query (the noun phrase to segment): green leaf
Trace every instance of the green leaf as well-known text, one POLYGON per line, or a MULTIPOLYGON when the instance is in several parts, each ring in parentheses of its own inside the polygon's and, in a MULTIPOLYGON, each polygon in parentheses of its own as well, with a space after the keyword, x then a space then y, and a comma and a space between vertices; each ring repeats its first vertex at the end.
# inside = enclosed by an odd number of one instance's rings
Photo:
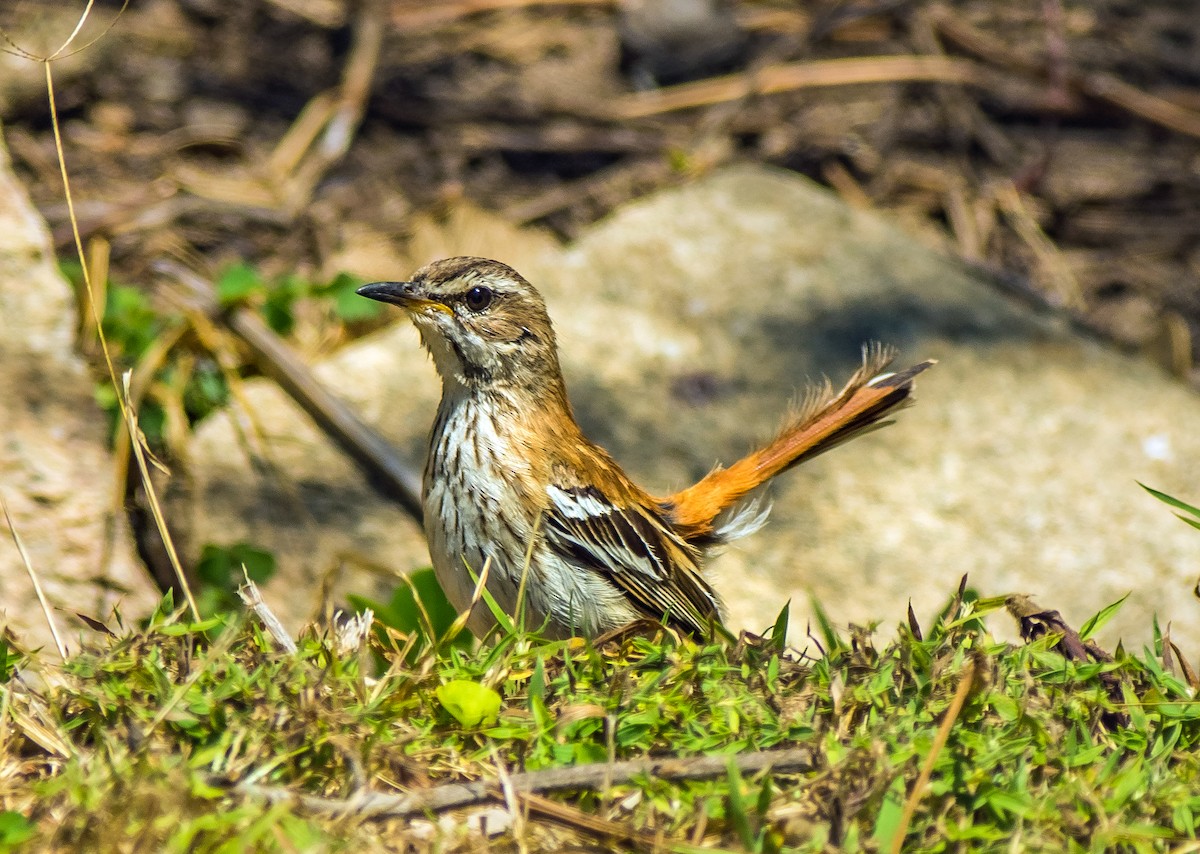
POLYGON ((225 377, 217 366, 211 363, 201 363, 191 377, 184 391, 183 400, 189 419, 194 422, 199 420, 227 402, 229 397, 229 389, 225 377))
POLYGON ((295 318, 292 309, 292 302, 288 301, 268 299, 264 304, 262 309, 264 317, 272 330, 281 335, 289 335, 295 325, 295 318))
POLYGON ((160 627, 159 633, 168 637, 175 637, 202 633, 223 625, 222 620, 214 617, 191 623, 176 622, 160 627))
POLYGON ((572 761, 576 764, 595 763, 604 762, 607 758, 607 750, 604 744, 596 741, 575 741, 575 754, 572 761))
POLYGON ((205 616, 239 609, 239 600, 235 592, 246 576, 259 585, 266 582, 276 573, 276 562, 272 553, 243 542, 224 546, 209 544, 204 545, 195 569, 200 584, 197 593, 197 605, 205 616))
POLYGON ((218 587, 226 587, 231 583, 233 563, 227 549, 211 544, 207 544, 203 546, 195 569, 197 577, 203 584, 218 587))
POLYGON ((761 821, 767 821, 774 791, 770 774, 765 774, 763 780, 756 805, 756 811, 758 816, 761 821))
POLYGON ((353 593, 347 593, 347 601, 356 612, 362 612, 368 610, 372 611, 376 622, 401 631, 408 631, 401 626, 402 621, 392 610, 391 602, 385 602, 368 597, 353 593))
POLYGON ((17 846, 30 840, 36 835, 36 828, 24 815, 18 812, 9 810, 0 812, 0 851, 11 851, 17 846))
POLYGON ((903 813, 906 796, 906 782, 903 774, 899 774, 892 782, 884 796, 874 827, 872 837, 879 850, 884 851, 891 849, 893 839, 900 825, 903 813))
POLYGON ((1004 608, 1007 604, 1010 597, 1006 595, 1001 596, 987 597, 977 599, 972 603, 972 616, 979 617, 1004 608))
POLYGON ((786 645, 786 640, 790 617, 790 600, 788 600, 783 607, 777 617, 772 627, 770 637, 772 643, 777 650, 782 652, 786 645))
MULTIPOLYGON (((427 568, 408 573, 407 582, 397 587, 389 601, 382 602, 354 594, 348 594, 348 599, 357 610, 371 609, 379 622, 406 634, 417 633, 427 641, 440 642, 446 635, 457 617, 457 611, 444 594, 433 570, 427 568), (426 626, 422 613, 422 607, 431 625, 426 626), (430 629, 433 634, 432 638, 428 637, 430 629)), ((472 642, 470 636, 464 633, 454 640, 453 647, 468 648, 472 642)))
POLYGON ((810 605, 820 633, 820 640, 825 646, 825 653, 829 655, 838 650, 844 649, 846 645, 821 604, 815 597, 810 597, 810 605))
POLYGON ((83 269, 77 258, 73 257, 59 260, 58 264, 59 270, 63 277, 67 279, 74 284, 82 285, 84 282, 83 269))
POLYGON ((162 625, 169 616, 173 613, 175 609, 172 589, 168 589, 157 604, 148 621, 149 626, 153 628, 162 625))
POLYGON ((9 642, 7 638, 0 637, 0 683, 7 683, 11 678, 16 663, 19 659, 19 656, 15 654, 10 654, 9 642))
POLYGON ((997 814, 1002 815, 1006 813, 1018 816, 1025 816, 1030 810, 1030 805, 1027 798, 1015 793, 996 788, 988 792, 985 799, 987 803, 997 814))
POLYGON ((1128 598, 1128 593, 1120 599, 1104 608, 1085 622, 1079 632, 1081 639, 1086 640, 1108 623, 1128 598))
POLYGON ((1197 508, 1163 492, 1156 490, 1140 482, 1137 484, 1159 500, 1179 510, 1181 510, 1200 519, 1200 508, 1197 508))
POLYGON ((1162 502, 1188 515, 1177 513, 1177 518, 1200 530, 1200 509, 1160 491, 1147 486, 1139 481, 1138 485, 1162 502))
POLYGON ((266 286, 259 274, 252 268, 243 264, 238 264, 225 270, 218 279, 216 285, 218 298, 221 304, 225 306, 245 301, 252 294, 265 292, 266 286))
POLYGON ((359 280, 346 274, 339 274, 323 291, 334 300, 334 312, 344 322, 353 322, 373 319, 379 316, 384 309, 383 303, 365 298, 357 294, 357 289, 360 285, 359 280))
POLYGON ((538 654, 528 685, 527 691, 532 710, 534 701, 544 701, 546 689, 546 675, 543 656, 538 654))
POLYGON ((501 698, 498 692, 475 682, 464 680, 453 680, 438 687, 435 694, 443 708, 448 712, 465 728, 474 729, 484 725, 490 725, 496 723, 501 705, 501 698))
POLYGON ((203 583, 230 589, 236 588, 241 581, 243 567, 251 580, 257 583, 266 583, 276 572, 276 562, 273 554, 246 543, 237 543, 227 546, 219 546, 207 543, 203 548, 196 569, 197 575, 203 583))
MULTIPOLYGON (((408 579, 415 590, 431 621, 435 640, 440 640, 445 636, 458 615, 457 611, 447 598, 432 568, 425 568, 408 574, 408 579)), ((469 638, 463 638, 469 642, 469 638)))
POLYGON ((268 290, 262 309, 264 317, 273 330, 281 335, 289 335, 295 326, 295 315, 294 306, 297 301, 309 294, 310 289, 307 283, 293 276, 278 282, 268 290))
POLYGON ((244 569, 249 578, 256 583, 265 583, 273 576, 276 570, 276 562, 272 553, 254 547, 244 543, 238 543, 231 547, 230 551, 239 569, 244 569))
POLYGON ((755 836, 741 791, 742 780, 734 757, 731 755, 727 771, 728 789, 726 815, 728 820, 737 834, 745 850, 751 851, 755 849, 755 836))
POLYGON ((152 307, 146 295, 140 289, 124 285, 111 285, 107 291, 102 327, 110 343, 115 344, 121 356, 129 363, 136 361, 153 343, 163 326, 162 318, 152 307))
MULTIPOLYGON (((504 610, 485 585, 481 592, 481 598, 488 608, 496 622, 504 633, 509 635, 516 634, 517 630, 514 621, 504 610)), ((475 586, 479 584, 479 575, 464 560, 464 564, 475 586)))
POLYGON ((118 407, 118 397, 115 389, 110 382, 106 381, 96 385, 93 390, 93 397, 99 407, 106 410, 116 410, 118 407))

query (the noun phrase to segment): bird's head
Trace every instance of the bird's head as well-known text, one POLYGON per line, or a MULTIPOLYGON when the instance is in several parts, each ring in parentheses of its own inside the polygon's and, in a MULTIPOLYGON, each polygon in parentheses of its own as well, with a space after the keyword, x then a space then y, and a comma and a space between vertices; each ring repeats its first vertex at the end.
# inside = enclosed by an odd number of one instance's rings
POLYGON ((534 391, 560 381, 555 340, 544 301, 539 292, 516 271, 497 261, 472 257, 457 257, 434 262, 418 270, 409 282, 373 282, 358 289, 359 295, 402 307, 417 327, 444 381, 475 390, 518 384, 534 391))

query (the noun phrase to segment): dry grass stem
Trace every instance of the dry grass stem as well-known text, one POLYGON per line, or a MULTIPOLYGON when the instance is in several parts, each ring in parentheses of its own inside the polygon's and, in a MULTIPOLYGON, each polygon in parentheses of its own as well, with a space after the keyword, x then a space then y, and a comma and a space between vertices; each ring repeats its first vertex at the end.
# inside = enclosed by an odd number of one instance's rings
POLYGON ((940 56, 882 56, 876 57, 824 60, 766 67, 756 71, 713 78, 619 98, 615 104, 615 114, 623 119, 631 119, 737 100, 748 97, 774 94, 802 89, 880 83, 925 82, 978 85, 984 81, 979 67, 973 61, 940 56))
POLYGON ((0 493, 0 504, 11 536, 17 549, 31 581, 50 632, 61 659, 65 661, 68 655, 68 650, 58 631, 51 607, 47 600, 38 575, 34 568, 15 524, 9 512, 7 501, 0 493))
POLYGON ((998 206, 1007 218, 1018 236, 1028 246, 1044 276, 1046 286, 1056 298, 1060 306, 1080 310, 1086 309, 1087 305, 1077 279, 1060 250, 1049 238, 1025 205, 1020 193, 1012 183, 1007 181, 999 184, 995 190, 995 198, 998 206))
POLYGON ((900 822, 892 839, 890 851, 894 854, 900 853, 912 819, 930 781, 936 761, 945 745, 973 684, 976 669, 974 659, 968 657, 960 674, 957 688, 923 765, 918 778, 905 804, 900 822))
MULTIPOLYGON (((163 544, 179 585, 184 594, 194 620, 201 621, 200 613, 168 528, 149 472, 144 445, 144 438, 138 426, 136 413, 130 405, 124 405, 125 418, 128 428, 130 441, 141 475, 146 497, 163 544)), ((122 376, 124 393, 127 399, 130 392, 132 371, 128 371, 122 376)))

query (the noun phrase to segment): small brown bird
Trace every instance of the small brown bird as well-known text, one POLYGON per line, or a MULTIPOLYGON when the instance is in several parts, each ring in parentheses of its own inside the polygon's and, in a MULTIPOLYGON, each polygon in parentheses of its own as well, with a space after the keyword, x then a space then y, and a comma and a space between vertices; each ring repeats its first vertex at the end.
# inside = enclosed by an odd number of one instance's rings
MULTIPOLYGON (((777 438, 727 468, 718 467, 693 486, 666 497, 654 497, 634 483, 606 451, 585 438, 573 415, 560 368, 556 341, 542 296, 519 273, 499 261, 460 256, 428 264, 408 282, 381 282, 362 286, 358 294, 405 308, 431 354, 444 385, 423 483, 424 523, 435 572, 448 598, 461 611, 470 606, 477 576, 488 562, 487 589, 507 614, 517 614, 521 597, 526 624, 554 637, 595 636, 643 617, 659 620, 688 633, 703 634, 721 620, 721 601, 700 570, 706 553, 713 547, 761 528, 769 509, 749 496, 756 488, 793 466, 873 428, 911 398, 914 377, 934 362, 926 361, 898 373, 881 373, 892 358, 882 347, 865 347, 863 365, 836 396, 827 385, 811 393, 777 438)), ((494 624, 489 610, 478 603, 468 624, 480 637, 494 624)))

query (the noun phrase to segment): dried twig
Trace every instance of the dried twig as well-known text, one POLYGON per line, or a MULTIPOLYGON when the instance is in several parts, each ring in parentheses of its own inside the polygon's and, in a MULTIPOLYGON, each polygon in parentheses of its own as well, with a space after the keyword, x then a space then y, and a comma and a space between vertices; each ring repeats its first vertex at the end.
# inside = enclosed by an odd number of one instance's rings
POLYGON ((319 93, 309 100, 267 159, 252 176, 232 175, 186 164, 176 165, 174 178, 192 194, 212 200, 241 206, 280 210, 290 217, 296 214, 310 202, 313 192, 325 172, 343 157, 353 140, 365 111, 370 88, 382 46, 385 18, 384 0, 364 0, 354 20, 352 39, 339 88, 319 93))
POLYGON ((19 675, 0 687, 8 710, 7 716, 23 736, 46 751, 49 755, 67 759, 80 756, 84 751, 72 742, 70 735, 46 706, 24 683, 19 675))
POLYGON ((1185 135, 1200 137, 1200 114, 1143 91, 1110 74, 1092 74, 1077 79, 1080 89, 1088 95, 1124 110, 1138 117, 1185 135))
POLYGON ((502 760, 498 757, 494 744, 491 748, 492 760, 497 772, 499 788, 503 802, 508 811, 510 817, 512 834, 517 843, 520 851, 526 850, 525 837, 527 832, 526 815, 517 793, 512 784, 512 777, 502 760))
POLYGON ((753 95, 766 95, 803 89, 875 83, 931 82, 976 85, 984 83, 981 70, 973 61, 942 56, 881 56, 873 57, 826 60, 771 66, 749 73, 734 74, 622 97, 613 105, 617 118, 632 119, 736 100, 753 95))
MULTIPOLYGON (((56 156, 63 187, 63 192, 71 224, 74 246, 81 266, 87 297, 87 307, 92 314, 92 325, 98 337, 110 381, 115 391, 123 422, 128 425, 131 443, 141 474, 148 501, 169 558, 195 618, 199 620, 199 614, 161 511, 146 462, 141 443, 142 437, 137 426, 137 415, 132 406, 127 402, 131 378, 129 372, 124 372, 120 383, 101 320, 103 308, 97 297, 98 289, 92 281, 92 268, 85 254, 74 206, 55 94, 52 69, 54 59, 63 57, 82 27, 87 14, 93 4, 89 3, 75 30, 53 55, 42 59, 44 70, 56 156)), ((121 13, 128 4, 127 0, 121 6, 121 13)))
POLYGON ((336 29, 345 25, 349 5, 342 0, 267 0, 270 4, 301 17, 318 26, 328 29, 336 29))
POLYGON ((577 153, 658 154, 669 145, 661 132, 566 119, 562 120, 550 119, 536 125, 514 126, 497 123, 474 123, 458 124, 453 127, 454 143, 467 153, 490 153, 498 150, 540 153, 577 153))
MULTIPOLYGON (((290 188, 285 200, 288 210, 297 210, 309 201, 313 190, 328 168, 341 159, 349 148, 364 114, 382 45, 386 3, 382 0, 364 0, 354 21, 352 40, 339 89, 330 95, 319 95, 312 101, 321 105, 311 113, 320 117, 314 126, 302 128, 299 133, 288 132, 268 161, 268 175, 286 177, 286 183, 290 188)), ((306 109, 296 123, 296 127, 304 124, 306 109)))
MULTIPOLYGON (((333 799, 304 794, 282 787, 242 784, 236 788, 245 794, 275 802, 294 803, 311 812, 332 817, 354 817, 360 819, 384 819, 467 806, 484 801, 503 798, 496 782, 447 782, 429 789, 398 795, 362 790, 345 799, 333 799)), ((510 778, 513 791, 520 795, 559 790, 596 789, 609 782, 614 785, 624 784, 642 775, 671 780, 721 777, 728 772, 731 756, 716 755, 684 758, 655 758, 609 763, 597 763, 514 774, 510 778)), ((739 772, 751 774, 769 770, 779 773, 803 773, 818 768, 817 752, 808 746, 782 750, 771 750, 736 755, 731 759, 739 772)))
POLYGON ((526 793, 518 796, 529 811, 600 837, 631 842, 647 849, 653 849, 658 839, 656 834, 636 829, 618 822, 587 813, 573 806, 530 793, 526 793))
POLYGON ((530 198, 518 200, 502 208, 501 213, 506 219, 521 224, 541 219, 566 208, 576 211, 589 204, 603 208, 611 207, 620 199, 636 196, 639 189, 656 186, 666 186, 681 179, 679 173, 674 173, 664 158, 656 156, 638 159, 601 169, 579 179, 553 184, 546 190, 530 198))
POLYGON ((503 10, 515 10, 543 6, 580 6, 611 7, 617 5, 618 0, 443 0, 437 3, 430 3, 426 0, 403 0, 395 2, 390 22, 398 29, 404 31, 443 25, 481 13, 503 10))

